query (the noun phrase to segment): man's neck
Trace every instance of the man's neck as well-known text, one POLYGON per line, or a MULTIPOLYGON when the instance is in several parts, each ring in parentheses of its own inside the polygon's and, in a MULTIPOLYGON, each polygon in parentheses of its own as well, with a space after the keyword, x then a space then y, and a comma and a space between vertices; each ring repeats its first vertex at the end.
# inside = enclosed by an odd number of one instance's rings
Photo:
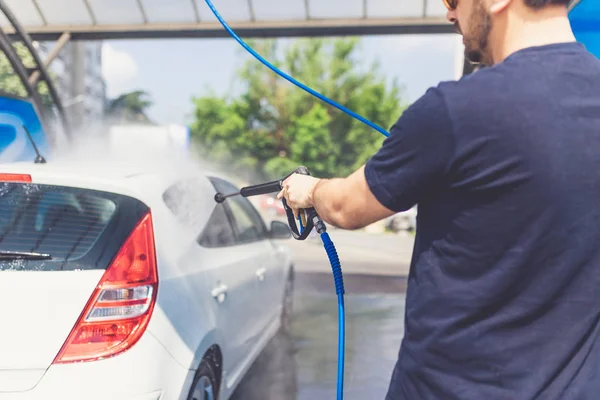
POLYGON ((559 43, 575 42, 576 40, 570 25, 565 7, 551 6, 542 10, 518 9, 514 11, 510 10, 494 29, 491 36, 492 42, 499 44, 491 47, 497 50, 493 54, 494 63, 499 63, 515 52, 526 48, 559 43))

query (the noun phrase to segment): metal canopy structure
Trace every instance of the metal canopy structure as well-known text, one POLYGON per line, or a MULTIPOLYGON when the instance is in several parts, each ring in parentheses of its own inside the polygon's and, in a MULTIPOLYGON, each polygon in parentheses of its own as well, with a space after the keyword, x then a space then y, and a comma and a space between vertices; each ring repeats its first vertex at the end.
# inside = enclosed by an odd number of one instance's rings
MULTIPOLYGON (((213 0, 213 4, 232 27, 243 37, 274 37, 319 36, 425 33, 453 33, 453 26, 445 20, 446 10, 441 0, 213 0)), ((226 37, 227 33, 218 22, 204 0, 4 0, 33 40, 56 40, 67 31, 73 40, 145 38, 226 37)), ((12 26, 5 19, 0 18, 0 26, 10 35, 12 26)))
MULTIPOLYGON (((64 108, 51 78, 48 72, 47 67, 55 56, 53 54, 46 62, 42 61, 35 49, 31 38, 19 23, 18 19, 15 16, 2 0, 0 0, 0 14, 6 23, 11 27, 14 32, 13 36, 17 37, 18 41, 22 42, 32 58, 33 63, 33 67, 27 67, 6 34, 3 29, 0 29, 0 51, 4 57, 8 60, 13 72, 18 76, 27 94, 27 99, 31 100, 35 111, 40 117, 43 130, 50 133, 48 122, 49 118, 49 111, 44 105, 38 91, 38 86, 41 82, 46 84, 51 100, 55 106, 64 131, 70 137, 70 125, 65 115, 64 108)), ((66 42, 64 35, 57 45, 57 48, 63 47, 66 42)), ((28 129, 24 125, 23 129, 28 129)))
MULTIPOLYGON (((37 112, 42 114, 42 125, 46 125, 46 113, 37 89, 39 82, 45 82, 66 134, 70 137, 70 128, 61 102, 46 68, 69 40, 117 39, 124 38, 228 37, 228 33, 223 29, 203 0, 0 0, 0 49, 21 81, 37 112), (33 46, 35 39, 58 41, 45 60, 41 60, 33 46), (25 65, 10 40, 23 43, 33 58, 34 67, 25 65)), ((454 27, 444 19, 446 11, 441 0, 213 0, 219 11, 238 33, 246 37, 325 36, 418 33, 451 33, 454 27)), ((569 7, 571 24, 578 39, 600 58, 600 2, 593 0, 571 0, 569 7)), ((472 72, 472 66, 464 62, 463 74, 472 72)))

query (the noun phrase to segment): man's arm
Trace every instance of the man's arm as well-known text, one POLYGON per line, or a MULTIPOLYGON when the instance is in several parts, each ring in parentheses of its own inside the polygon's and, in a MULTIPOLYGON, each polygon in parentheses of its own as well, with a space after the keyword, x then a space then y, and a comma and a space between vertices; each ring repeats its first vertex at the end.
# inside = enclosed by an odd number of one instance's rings
POLYGON ((312 202, 317 212, 326 223, 344 229, 352 230, 362 228, 387 217, 394 215, 396 212, 384 207, 375 197, 371 191, 366 180, 363 166, 346 178, 322 179, 317 182, 312 195, 312 202))
POLYGON ((395 212, 382 205, 372 193, 365 176, 365 166, 363 166, 346 178, 320 179, 306 175, 293 174, 283 182, 283 190, 279 193, 278 198, 286 197, 289 206, 295 211, 313 206, 322 219, 329 224, 344 229, 352 230, 361 228, 394 214, 395 212))
POLYGON ((283 182, 283 188, 278 197, 285 197, 290 207, 295 210, 314 206, 320 216, 328 223, 346 229, 358 229, 390 216, 400 211, 406 210, 423 200, 437 195, 440 187, 446 184, 447 173, 453 161, 455 144, 451 120, 441 91, 433 88, 407 109, 393 126, 388 137, 375 155, 364 165, 348 177, 324 180, 305 175, 294 174, 283 182))

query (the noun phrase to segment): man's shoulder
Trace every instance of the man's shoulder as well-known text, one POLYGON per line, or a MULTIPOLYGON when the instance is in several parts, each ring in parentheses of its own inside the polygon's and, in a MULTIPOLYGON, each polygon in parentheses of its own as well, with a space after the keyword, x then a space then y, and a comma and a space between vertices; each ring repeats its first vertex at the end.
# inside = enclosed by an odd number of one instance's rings
POLYGON ((469 97, 482 97, 493 95, 498 92, 490 91, 490 89, 498 89, 506 86, 508 81, 512 79, 510 75, 511 73, 510 69, 503 65, 484 68, 455 80, 448 80, 440 82, 435 88, 445 97, 462 96, 469 95, 469 97))
POLYGON ((471 116, 480 112, 484 113, 509 101, 511 96, 517 95, 519 91, 527 92, 527 85, 518 85, 511 73, 505 66, 495 66, 479 70, 474 73, 464 76, 459 79, 442 81, 435 86, 430 87, 425 96, 443 99, 445 108, 451 117, 459 117, 465 114, 471 116))
POLYGON ((456 122, 464 118, 472 119, 484 117, 507 105, 515 91, 521 90, 526 91, 526 87, 519 89, 509 84, 514 74, 510 67, 498 65, 483 69, 455 80, 446 80, 429 87, 424 94, 405 110, 402 116, 403 121, 416 120, 430 127, 442 125, 451 126, 456 122), (511 89, 507 90, 510 85, 511 89))

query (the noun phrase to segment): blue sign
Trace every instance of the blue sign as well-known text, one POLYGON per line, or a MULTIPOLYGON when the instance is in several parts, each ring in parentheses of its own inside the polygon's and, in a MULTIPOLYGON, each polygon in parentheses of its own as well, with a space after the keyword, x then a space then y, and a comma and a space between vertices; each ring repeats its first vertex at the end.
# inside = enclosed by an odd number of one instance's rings
POLYGON ((578 41, 585 45, 587 49, 599 58, 600 58, 600 0, 583 0, 571 10, 569 17, 572 29, 578 41))
POLYGON ((49 151, 49 146, 46 135, 42 127, 41 122, 31 102, 23 99, 4 97, 0 97, 0 163, 7 163, 19 161, 33 161, 36 156, 35 151, 24 127, 26 127, 41 154, 46 158, 49 151))

